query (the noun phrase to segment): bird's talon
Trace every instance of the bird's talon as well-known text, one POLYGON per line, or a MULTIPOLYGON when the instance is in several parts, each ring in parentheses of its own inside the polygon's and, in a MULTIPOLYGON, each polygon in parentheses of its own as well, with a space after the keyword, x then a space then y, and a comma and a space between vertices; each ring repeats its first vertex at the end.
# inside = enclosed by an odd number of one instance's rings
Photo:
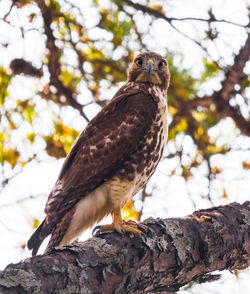
POLYGON ((94 228, 92 231, 92 236, 96 236, 100 235, 100 227, 102 226, 99 225, 95 227, 94 228))
POLYGON ((129 233, 142 237, 144 241, 147 239, 147 234, 148 230, 147 226, 141 223, 138 223, 132 220, 126 221, 123 220, 123 222, 118 224, 116 223, 115 225, 113 224, 104 225, 100 226, 100 225, 95 227, 92 232, 92 235, 95 236, 99 236, 99 235, 111 232, 115 230, 117 232, 121 234, 129 233))
POLYGON ((144 243, 146 243, 147 239, 147 235, 143 232, 141 234, 141 236, 140 236, 144 243))
POLYGON ((139 224, 138 229, 140 229, 141 232, 146 235, 148 231, 148 228, 146 226, 142 226, 140 225, 139 224))
POLYGON ((132 220, 124 221, 123 219, 123 223, 126 227, 127 226, 134 228, 135 231, 140 231, 145 234, 147 234, 148 230, 148 229, 147 225, 144 224, 140 222, 137 222, 132 220))

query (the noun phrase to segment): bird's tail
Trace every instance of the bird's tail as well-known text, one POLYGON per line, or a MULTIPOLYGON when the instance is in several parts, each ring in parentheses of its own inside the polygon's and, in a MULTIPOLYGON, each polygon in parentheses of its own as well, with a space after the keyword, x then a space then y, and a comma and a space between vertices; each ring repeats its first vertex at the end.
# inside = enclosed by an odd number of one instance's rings
POLYGON ((45 233, 43 229, 46 222, 46 217, 42 222, 37 229, 32 235, 28 241, 27 244, 29 250, 32 250, 32 256, 36 255, 40 246, 45 238, 51 233, 47 229, 45 233))

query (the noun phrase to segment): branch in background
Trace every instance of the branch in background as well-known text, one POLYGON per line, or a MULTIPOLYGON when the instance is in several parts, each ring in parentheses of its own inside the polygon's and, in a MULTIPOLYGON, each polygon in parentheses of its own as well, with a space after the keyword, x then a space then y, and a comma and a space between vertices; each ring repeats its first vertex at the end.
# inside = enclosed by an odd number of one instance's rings
POLYGON ((176 31, 199 46, 200 47, 207 52, 206 48, 202 46, 202 44, 197 41, 181 31, 175 26, 173 25, 172 21, 177 19, 170 18, 165 15, 165 14, 158 10, 153 9, 147 6, 137 3, 135 3, 129 0, 123 0, 126 4, 136 9, 136 10, 140 10, 145 13, 147 13, 157 18, 159 18, 163 19, 167 22, 168 22, 171 27, 176 31))
POLYGON ((227 116, 232 118, 235 122, 237 127, 241 130, 242 133, 248 136, 250 136, 250 121, 245 119, 240 112, 239 108, 233 107, 232 106, 228 104, 227 106, 226 104, 222 111, 225 117, 227 116))
MULTIPOLYGON (((100 95, 98 87, 97 89, 93 88, 90 87, 91 82, 94 82, 94 80, 92 76, 86 73, 83 67, 84 59, 80 51, 77 47, 77 43, 72 40, 71 28, 68 25, 70 41, 68 41, 74 50, 77 55, 78 63, 78 68, 80 71, 82 75, 82 77, 85 81, 89 91, 92 93, 93 98, 94 102, 98 104, 102 107, 105 105, 102 105, 102 101, 100 101, 99 96, 100 95)), ((92 102, 93 104, 93 101, 92 102)))
POLYGON ((167 21, 167 22, 178 21, 184 21, 188 20, 195 21, 199 21, 208 23, 211 22, 220 22, 227 23, 232 25, 239 26, 245 28, 246 26, 236 23, 226 20, 222 20, 215 18, 215 16, 210 12, 209 14, 210 18, 206 19, 202 18, 188 17, 181 18, 169 17, 166 16, 159 10, 154 9, 146 5, 138 4, 140 3, 135 3, 129 0, 123 0, 126 4, 136 9, 136 10, 140 10, 144 12, 152 15, 156 17, 157 18, 161 18, 167 21))
POLYGON ((248 36, 244 45, 239 52, 235 57, 232 67, 227 71, 224 81, 222 82, 222 86, 221 90, 213 94, 214 103, 216 104, 218 111, 227 116, 233 118, 240 130, 246 135, 250 136, 250 124, 241 114, 238 108, 234 108, 229 104, 229 100, 236 94, 235 86, 241 82, 241 80, 244 76, 243 70, 247 61, 249 60, 250 52, 250 35, 248 32, 248 36))
MULTIPOLYGON (((203 46, 202 43, 192 38, 191 37, 180 30, 172 23, 175 21, 184 21, 188 20, 205 22, 209 24, 213 22, 220 22, 227 23, 231 25, 239 26, 243 28, 247 28, 247 26, 246 26, 229 21, 225 20, 220 20, 216 19, 214 15, 210 9, 209 14, 209 18, 207 19, 190 17, 182 18, 167 17, 164 13, 163 11, 154 9, 149 6, 140 4, 139 3, 135 3, 129 0, 124 0, 122 1, 128 5, 128 6, 132 7, 137 10, 139 10, 143 12, 153 16, 156 18, 160 18, 164 20, 177 32, 186 38, 190 40, 200 47, 209 56, 206 46, 203 46)), ((214 61, 217 65, 220 69, 219 63, 218 65, 216 61, 214 61)))
MULTIPOLYGON (((239 109, 232 107, 229 103, 230 98, 236 93, 235 85, 238 84, 244 75, 243 70, 246 63, 249 58, 250 54, 250 38, 248 33, 248 37, 244 45, 240 51, 238 55, 236 55, 233 65, 227 72, 224 80, 222 83, 222 89, 209 97, 200 98, 198 97, 192 100, 188 103, 187 108, 181 108, 185 109, 186 115, 191 109, 195 109, 199 106, 208 107, 213 103, 217 106, 217 111, 226 117, 227 116, 233 118, 242 133, 249 136, 250 134, 250 126, 249 122, 240 113, 239 109)), ((157 10, 152 8, 148 6, 133 2, 129 0, 123 0, 123 2, 135 9, 151 15, 157 18, 163 19, 169 23, 174 29, 186 37, 194 42, 207 52, 206 48, 203 48, 202 44, 186 35, 173 25, 172 21, 183 21, 187 20, 200 21, 206 22, 209 24, 213 22, 222 22, 227 23, 233 25, 237 25, 245 28, 249 28, 249 24, 245 26, 234 23, 229 21, 223 20, 217 20, 212 12, 210 10, 208 19, 196 18, 177 18, 167 17, 161 10, 157 10)), ((172 127, 177 123, 175 119, 172 122, 172 127)))
POLYGON ((12 10, 16 3, 16 1, 13 1, 9 9, 5 15, 4 15, 2 19, 5 21, 6 21, 6 19, 10 14, 12 10))
MULTIPOLYGON (((6 176, 4 172, 4 170, 2 167, 1 171, 2 175, 0 176, 2 177, 1 180, 0 188, 0 192, 1 194, 3 190, 10 182, 12 180, 22 172, 22 169, 17 170, 19 171, 14 172, 14 174, 6 176)), ((25 165, 26 164, 34 160, 36 160, 38 163, 39 161, 37 158, 37 154, 35 153, 25 161, 25 165)), ((5 111, 3 114, 4 115, 8 115, 5 111)))
POLYGON ((230 68, 226 74, 224 81, 222 83, 222 89, 218 92, 218 96, 225 101, 228 101, 233 95, 236 91, 235 89, 235 85, 240 83, 241 79, 245 76, 243 70, 247 61, 249 60, 250 52, 250 34, 248 34, 248 37, 244 45, 236 56, 234 60, 233 66, 230 68))
POLYGON ((206 96, 202 97, 196 97, 188 102, 188 103, 187 107, 191 109, 195 109, 199 106, 207 108, 209 108, 214 102, 213 96, 206 96))
POLYGON ((35 194, 37 195, 32 195, 22 198, 15 200, 17 201, 7 203, 0 205, 0 209, 6 208, 7 207, 11 207, 15 205, 17 205, 30 200, 36 199, 42 197, 44 198, 47 197, 47 194, 35 194))
POLYGON ((231 271, 235 269, 246 269, 250 264, 250 201, 241 205, 237 203, 210 209, 198 211, 186 217, 167 219, 149 219, 144 222, 148 229, 143 238, 127 234, 121 235, 115 232, 100 235, 90 239, 85 242, 53 249, 49 254, 42 255, 27 259, 17 264, 10 264, 5 270, 0 272, 0 293, 7 293, 100 293, 132 293, 137 294, 155 292, 176 292, 184 285, 192 281, 204 282, 218 279, 220 275, 210 275, 213 271, 226 269, 231 271))
MULTIPOLYGON (((214 92, 211 96, 207 96, 203 98, 197 97, 190 101, 189 101, 187 106, 189 110, 195 109, 199 106, 209 108, 211 104, 216 104, 216 111, 223 115, 224 117, 228 116, 232 118, 235 122, 237 126, 242 132, 244 134, 250 136, 250 125, 249 121, 244 118, 240 112, 239 107, 232 107, 229 103, 229 101, 237 92, 234 87, 241 82, 241 80, 244 76, 243 70, 247 61, 249 60, 250 52, 250 35, 249 33, 245 43, 238 53, 235 57, 233 64, 228 70, 223 81, 221 90, 214 92)), ((174 120, 172 123, 175 124, 174 120)))
POLYGON ((48 67, 50 74, 50 84, 57 88, 59 96, 64 96, 70 105, 79 111, 80 113, 85 119, 88 123, 89 119, 83 111, 83 106, 75 100, 75 93, 71 89, 64 86, 59 78, 61 70, 59 59, 60 50, 56 47, 55 42, 55 38, 53 32, 51 28, 52 22, 52 15, 50 9, 48 8, 43 0, 36 0, 36 2, 41 11, 42 16, 44 23, 44 27, 46 38, 47 36, 46 46, 49 51, 49 58, 48 67))
POLYGON ((211 158, 209 158, 207 159, 208 171, 208 191, 207 198, 211 205, 213 205, 213 201, 211 197, 212 185, 212 181, 213 181, 215 176, 212 171, 211 162, 211 158))
POLYGON ((11 71, 12 69, 13 74, 17 75, 18 74, 23 74, 35 77, 42 77, 43 73, 42 68, 39 69, 35 67, 30 63, 26 61, 23 59, 16 58, 11 61, 10 65, 11 71))

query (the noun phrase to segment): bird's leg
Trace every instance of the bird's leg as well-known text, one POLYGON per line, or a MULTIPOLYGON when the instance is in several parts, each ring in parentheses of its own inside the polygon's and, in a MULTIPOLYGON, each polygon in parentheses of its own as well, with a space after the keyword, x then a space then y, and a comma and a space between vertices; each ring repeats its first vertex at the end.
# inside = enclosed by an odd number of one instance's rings
POLYGON ((112 213, 112 216, 113 220, 112 224, 102 225, 99 228, 100 232, 111 231, 111 230, 115 230, 120 233, 122 232, 122 225, 123 221, 122 219, 121 212, 120 208, 115 208, 112 213))
POLYGON ((112 215, 113 220, 112 224, 102 225, 99 229, 101 233, 106 231, 115 230, 120 233, 125 232, 133 233, 133 234, 141 236, 141 232, 142 233, 138 228, 138 227, 137 223, 133 221, 129 221, 127 222, 123 220, 121 215, 121 211, 120 207, 118 207, 114 209, 112 215))

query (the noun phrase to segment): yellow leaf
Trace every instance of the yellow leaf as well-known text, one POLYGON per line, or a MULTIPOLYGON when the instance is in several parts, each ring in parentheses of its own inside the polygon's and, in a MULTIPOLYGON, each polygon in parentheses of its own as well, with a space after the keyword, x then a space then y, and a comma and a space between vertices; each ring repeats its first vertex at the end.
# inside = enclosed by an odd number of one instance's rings
POLYGON ((180 121, 174 128, 170 129, 169 134, 169 140, 173 139, 178 133, 182 133, 186 131, 188 126, 186 119, 187 118, 182 118, 180 121))
POLYGON ((222 172, 222 169, 220 167, 216 166, 212 166, 211 168, 211 172, 213 175, 218 174, 222 172))
POLYGON ((37 229, 40 224, 40 221, 38 219, 34 219, 33 222, 32 227, 33 229, 37 229))
POLYGON ((130 199, 125 205, 122 210, 122 214, 124 219, 126 220, 124 221, 131 220, 139 220, 139 212, 135 209, 134 204, 134 203, 133 199, 130 199))
POLYGON ((18 151, 17 150, 7 149, 3 151, 3 159, 7 161, 8 161, 13 169, 16 164, 19 158, 19 154, 20 155, 18 151))
POLYGON ((224 199, 228 199, 228 197, 225 189, 223 189, 222 196, 224 199))
POLYGON ((4 102, 6 97, 9 95, 8 90, 9 85, 11 81, 12 76, 7 72, 9 71, 1 66, 0 67, 0 104, 1 106, 4 102))
POLYGON ((190 168, 183 166, 182 167, 182 175, 187 181, 191 179, 192 178, 192 174, 191 173, 190 168))
POLYGON ((29 134, 28 133, 26 137, 32 144, 35 140, 36 134, 34 133, 30 133, 29 134))
POLYGON ((234 269, 234 273, 237 279, 238 277, 239 279, 239 273, 240 275, 241 271, 236 269, 235 271, 234 269))
POLYGON ((171 114, 173 117, 177 112, 177 108, 174 107, 170 105, 168 106, 169 114, 171 114))
POLYGON ((200 125, 197 130, 197 132, 199 136, 203 135, 204 131, 202 127, 200 125))
POLYGON ((192 115, 196 120, 200 122, 204 121, 207 117, 206 113, 202 112, 194 111, 192 111, 192 115))
POLYGON ((150 8, 161 13, 165 13, 164 12, 162 5, 158 4, 153 5, 147 6, 150 8))

